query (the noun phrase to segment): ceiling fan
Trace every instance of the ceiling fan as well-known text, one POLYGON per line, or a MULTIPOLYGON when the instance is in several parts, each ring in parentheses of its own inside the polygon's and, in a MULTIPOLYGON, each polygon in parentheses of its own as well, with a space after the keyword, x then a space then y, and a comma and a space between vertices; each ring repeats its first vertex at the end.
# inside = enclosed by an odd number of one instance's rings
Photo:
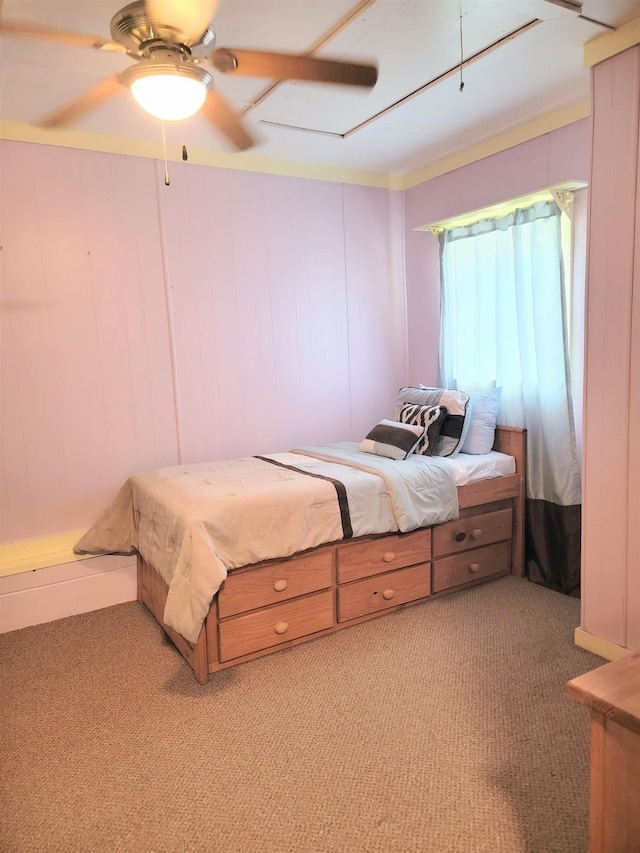
POLYGON ((373 88, 378 77, 375 65, 322 59, 303 54, 292 54, 233 48, 215 48, 215 32, 210 25, 218 0, 136 0, 116 12, 110 23, 111 41, 96 36, 55 29, 28 22, 0 20, 0 34, 125 53, 136 61, 123 72, 104 79, 75 99, 58 108, 38 124, 44 128, 68 126, 128 87, 136 100, 148 113, 164 120, 180 120, 201 111, 202 115, 229 139, 236 149, 245 150, 255 143, 228 102, 214 87, 213 77, 206 65, 222 73, 253 77, 266 77, 276 81, 303 80, 373 88))

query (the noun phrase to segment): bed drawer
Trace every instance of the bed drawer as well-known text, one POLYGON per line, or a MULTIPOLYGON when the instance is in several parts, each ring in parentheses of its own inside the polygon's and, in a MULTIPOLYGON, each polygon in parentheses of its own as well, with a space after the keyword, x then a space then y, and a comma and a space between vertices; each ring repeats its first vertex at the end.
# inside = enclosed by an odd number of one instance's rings
POLYGON ((222 662, 277 645, 281 643, 333 627, 333 595, 331 590, 326 590, 229 619, 219 624, 220 660, 222 662))
POLYGON ((412 533, 401 535, 394 535, 342 545, 337 548, 337 560, 338 582, 343 583, 383 573, 390 570, 425 562, 431 559, 431 529, 423 529, 412 533))
POLYGON ((510 544, 507 540, 476 549, 471 549, 460 554, 436 560, 433 564, 433 592, 439 592, 450 589, 496 574, 507 573, 510 565, 510 544))
POLYGON ((433 553, 434 557, 463 551, 511 538, 512 528, 512 509, 508 508, 503 510, 470 516, 435 526, 433 530, 433 553))
POLYGON ((422 564, 370 577, 338 588, 338 622, 344 622, 357 617, 374 613, 430 595, 430 563, 422 564))
POLYGON ((218 593, 217 602, 219 618, 223 618, 280 602, 302 595, 331 587, 333 578, 333 553, 331 549, 322 551, 266 565, 229 575, 218 593))

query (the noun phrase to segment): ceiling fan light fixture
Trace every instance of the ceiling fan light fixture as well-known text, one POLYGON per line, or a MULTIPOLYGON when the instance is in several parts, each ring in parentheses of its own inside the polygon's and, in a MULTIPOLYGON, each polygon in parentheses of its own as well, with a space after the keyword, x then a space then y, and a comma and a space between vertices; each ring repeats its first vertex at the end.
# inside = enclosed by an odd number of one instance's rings
POLYGON ((212 77, 208 72, 198 66, 187 64, 153 63, 141 63, 126 70, 123 76, 125 84, 129 87, 134 98, 145 111, 157 118, 170 121, 185 119, 195 114, 202 107, 212 83, 212 77))

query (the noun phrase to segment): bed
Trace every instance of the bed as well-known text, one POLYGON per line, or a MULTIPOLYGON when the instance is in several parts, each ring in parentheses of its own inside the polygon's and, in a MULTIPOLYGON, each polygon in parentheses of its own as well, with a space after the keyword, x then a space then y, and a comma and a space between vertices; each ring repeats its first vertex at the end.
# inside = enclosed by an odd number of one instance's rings
MULTIPOLYGON (((526 431, 499 425, 491 429, 492 448, 488 453, 455 453, 449 457, 410 452, 391 459, 387 447, 369 440, 295 449, 291 452, 159 469, 130 477, 106 512, 76 545, 77 554, 137 553, 138 599, 151 611, 203 685, 211 673, 304 642, 418 602, 510 573, 523 575, 523 520, 526 431)), ((439 436, 448 416, 444 407, 430 440, 446 450, 447 437, 439 436)), ((403 437, 409 429, 426 441, 426 425, 405 427, 403 437)), ((463 439, 453 416, 458 451, 463 439)), ((369 435, 380 438, 380 424, 369 435)))

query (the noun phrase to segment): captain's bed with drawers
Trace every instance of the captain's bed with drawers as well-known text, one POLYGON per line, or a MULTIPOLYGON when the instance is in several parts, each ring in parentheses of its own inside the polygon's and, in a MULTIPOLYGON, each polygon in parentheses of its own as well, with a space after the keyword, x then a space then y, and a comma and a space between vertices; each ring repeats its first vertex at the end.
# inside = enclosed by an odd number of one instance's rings
POLYGON ((361 442, 344 442, 316 447, 301 446, 288 452, 156 469, 129 477, 110 506, 75 546, 76 554, 138 553, 138 599, 147 606, 204 685, 210 673, 344 628, 425 599, 508 574, 524 575, 523 521, 525 489, 526 430, 496 424, 500 392, 467 392, 418 386, 399 390, 392 419, 381 419, 361 442))

